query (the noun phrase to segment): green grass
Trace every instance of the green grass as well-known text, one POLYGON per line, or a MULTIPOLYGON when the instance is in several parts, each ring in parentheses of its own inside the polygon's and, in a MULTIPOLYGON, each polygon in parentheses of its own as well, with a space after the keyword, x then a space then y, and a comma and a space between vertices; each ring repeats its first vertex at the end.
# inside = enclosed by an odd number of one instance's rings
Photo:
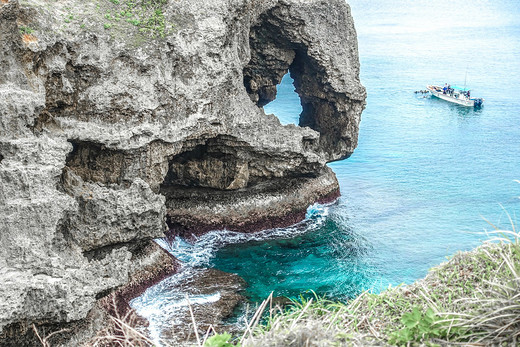
POLYGON ((29 35, 33 33, 34 31, 31 27, 27 26, 21 26, 19 27, 19 31, 23 36, 23 34, 27 34, 29 35))
POLYGON ((234 347, 232 346, 240 347, 240 343, 236 344, 235 345, 232 341, 232 335, 228 333, 224 333, 220 334, 216 334, 210 337, 204 342, 203 346, 206 347, 234 347))
MULTIPOLYGON (((274 307, 272 294, 260 305, 240 336, 217 332, 211 325, 204 336, 199 336, 191 305, 190 312, 197 342, 186 341, 185 345, 195 345, 200 347, 299 346, 448 346, 455 345, 488 346, 517 346, 520 342, 520 234, 514 231, 495 231, 499 237, 492 242, 487 242, 470 252, 460 252, 444 263, 430 270, 427 276, 411 285, 390 288, 378 294, 365 292, 347 303, 333 301, 311 292, 313 296, 303 295, 284 308, 274 307)), ((90 345, 100 346, 107 342, 125 342, 132 341, 133 345, 149 346, 154 344, 148 338, 134 329, 128 318, 113 317, 114 323, 90 345)))
MULTIPOLYGON (((496 231, 500 238, 494 243, 489 241, 471 252, 461 252, 452 257, 449 261, 431 269, 427 276, 411 285, 390 288, 378 294, 364 292, 355 299, 345 303, 333 301, 312 292, 312 297, 302 295, 285 308, 274 307, 272 294, 260 305, 240 336, 218 332, 211 326, 203 337, 196 333, 196 342, 187 342, 183 345, 195 345, 200 347, 265 346, 449 346, 453 345, 474 346, 517 346, 520 341, 520 234, 513 231, 496 231)), ((103 346, 114 343, 121 345, 152 346, 153 342, 133 327, 132 316, 111 317, 112 323, 89 342, 87 346, 103 346)), ((195 332, 198 330, 191 306, 189 306, 195 332)))
POLYGON ((168 3, 168 0, 103 0, 107 9, 104 15, 105 19, 109 20, 111 24, 116 24, 121 21, 129 23, 138 28, 138 32, 152 38, 163 38, 173 32, 175 26, 172 22, 168 21, 164 13, 163 7, 168 3))

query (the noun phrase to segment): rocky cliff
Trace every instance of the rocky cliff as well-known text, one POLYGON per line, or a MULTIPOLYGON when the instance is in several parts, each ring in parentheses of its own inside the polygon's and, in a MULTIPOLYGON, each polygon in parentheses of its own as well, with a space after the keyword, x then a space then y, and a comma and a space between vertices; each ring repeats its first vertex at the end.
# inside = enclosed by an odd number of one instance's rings
POLYGON ((138 287, 175 270, 175 262, 151 244, 153 238, 179 234, 195 234, 218 228, 250 231, 291 223, 301 219, 309 203, 336 198, 339 185, 326 163, 348 157, 356 147, 360 117, 365 101, 365 90, 360 84, 356 35, 348 6, 343 0, 137 0, 55 1, 39 0, 0 0, 0 250, 0 335, 4 344, 27 332, 33 323, 53 329, 84 320, 92 311, 99 299, 131 282, 138 287), (276 97, 276 86, 289 70, 303 106, 299 125, 281 126, 276 116, 265 114, 262 107, 276 97))

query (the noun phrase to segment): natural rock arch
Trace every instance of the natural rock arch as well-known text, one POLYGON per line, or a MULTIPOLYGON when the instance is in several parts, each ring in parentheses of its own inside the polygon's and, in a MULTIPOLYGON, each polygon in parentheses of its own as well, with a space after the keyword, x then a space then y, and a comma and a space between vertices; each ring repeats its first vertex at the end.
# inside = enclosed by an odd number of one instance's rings
MULTIPOLYGON (((355 56, 352 51, 343 51, 339 46, 339 52, 330 53, 331 46, 325 46, 323 52, 312 36, 314 27, 308 24, 305 18, 295 16, 291 6, 280 4, 262 14, 257 22, 251 27, 249 40, 251 53, 251 59, 244 69, 244 85, 252 101, 261 108, 276 98, 276 87, 288 70, 293 79, 296 91, 300 97, 302 108, 299 121, 299 126, 307 126, 320 133, 320 149, 326 156, 328 161, 343 159, 351 155, 356 146, 359 122, 359 115, 364 107, 365 90, 359 85, 356 42, 352 43, 355 48, 355 56), (343 77, 335 64, 346 65, 355 72, 343 77), (335 57, 337 62, 328 58, 335 57), (356 81, 347 81, 353 77, 356 81), (338 81, 347 83, 338 85, 338 81)), ((342 30, 347 34, 351 28, 345 26, 342 30)), ((316 12, 324 11, 317 3, 316 12)), ((321 15, 327 17, 326 12, 321 15)))

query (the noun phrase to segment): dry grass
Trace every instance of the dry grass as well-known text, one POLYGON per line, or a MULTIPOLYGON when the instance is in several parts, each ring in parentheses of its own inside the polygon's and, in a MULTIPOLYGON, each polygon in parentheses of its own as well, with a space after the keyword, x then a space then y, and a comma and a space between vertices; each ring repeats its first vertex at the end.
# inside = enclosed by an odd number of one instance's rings
POLYGON ((37 42, 37 38, 34 35, 30 34, 23 34, 22 37, 23 42, 27 44, 30 43, 37 42))
POLYGON ((54 332, 44 337, 41 336, 38 330, 35 325, 36 324, 32 324, 32 328, 37 338, 42 345, 44 347, 51 347, 51 345, 49 341, 53 336, 61 334, 69 331, 69 329, 62 329, 54 332))
POLYGON ((129 310, 123 315, 119 313, 115 297, 112 297, 112 308, 110 311, 114 315, 109 317, 110 320, 106 328, 102 330, 90 341, 85 344, 85 347, 101 347, 110 346, 133 347, 139 347, 152 346, 155 344, 150 339, 135 328, 136 326, 137 316, 133 310, 129 310))
MULTIPOLYGON (((488 242, 470 252, 459 253, 447 262, 431 270, 427 276, 412 285, 390 288, 379 294, 363 293, 355 299, 347 303, 336 302, 315 296, 311 299, 302 298, 287 309, 273 306, 272 295, 260 305, 251 319, 247 322, 243 335, 235 338, 228 334, 218 334, 211 326, 203 336, 196 334, 196 342, 186 342, 182 345, 207 346, 330 346, 449 345, 480 346, 495 345, 516 346, 520 341, 520 235, 514 231, 497 231, 498 243, 488 242)), ((136 315, 131 311, 121 317, 114 305, 115 316, 110 318, 110 324, 85 346, 107 346, 142 347, 156 344, 135 328, 136 315)), ((35 328, 36 334, 44 347, 50 347, 48 341, 51 335, 42 339, 35 328)), ((194 331, 198 331, 191 305, 189 305, 194 331)), ((162 347, 169 344, 161 342, 162 347)))
MULTIPOLYGON (((302 298, 287 309, 273 306, 272 295, 260 305, 251 319, 247 322, 242 336, 234 337, 228 334, 219 334, 210 326, 204 336, 196 335, 196 342, 186 342, 182 345, 207 346, 330 346, 449 345, 480 346, 495 345, 516 346, 520 341, 520 235, 514 231, 497 231, 498 243, 488 242, 470 252, 458 253, 449 261, 431 270, 427 276, 412 285, 391 288, 377 295, 365 292, 348 303, 336 302, 315 296, 311 299, 302 298)), ((155 346, 154 342, 134 328, 136 315, 131 311, 123 316, 117 314, 118 310, 114 308, 115 316, 110 318, 110 324, 84 346, 117 346, 131 347, 155 346)), ((50 347, 48 341, 51 335, 43 339, 34 329, 43 347, 50 347)), ((194 331, 198 330, 191 305, 189 305, 194 331)), ((162 347, 169 344, 161 342, 162 347)))

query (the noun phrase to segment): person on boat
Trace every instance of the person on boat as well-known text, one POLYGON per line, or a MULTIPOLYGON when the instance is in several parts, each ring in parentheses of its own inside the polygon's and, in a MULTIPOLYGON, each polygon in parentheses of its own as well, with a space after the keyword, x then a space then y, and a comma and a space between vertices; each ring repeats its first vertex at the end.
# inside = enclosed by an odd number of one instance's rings
POLYGON ((470 92, 468 89, 467 93, 467 97, 470 98, 470 92))
POLYGON ((445 86, 443 88, 443 94, 446 94, 447 90, 447 83, 445 83, 445 86))

